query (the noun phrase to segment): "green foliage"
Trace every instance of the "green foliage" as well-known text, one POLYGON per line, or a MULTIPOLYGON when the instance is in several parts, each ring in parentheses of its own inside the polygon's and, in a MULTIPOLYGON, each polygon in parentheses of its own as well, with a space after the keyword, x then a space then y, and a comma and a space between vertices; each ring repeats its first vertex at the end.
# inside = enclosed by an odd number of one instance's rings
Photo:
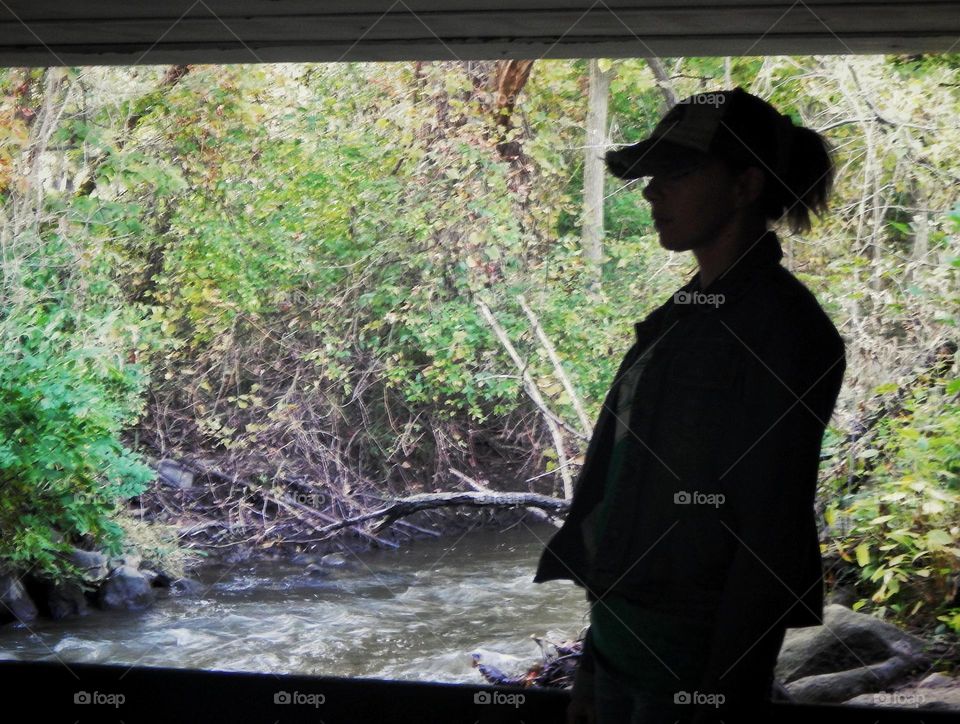
POLYGON ((119 432, 139 408, 143 382, 136 370, 117 361, 115 352, 104 342, 115 319, 87 319, 51 303, 18 310, 0 322, 0 380, 0 481, 0 562, 20 570, 34 570, 57 580, 70 571, 62 555, 79 543, 92 543, 119 554, 122 540, 121 530, 114 518, 118 501, 139 494, 153 477, 152 471, 118 441, 119 432))
MULTIPOLYGON (((10 353, 0 362, 4 475, 15 482, 0 492, 3 560, 55 570, 61 546, 85 537, 120 545, 114 504, 142 489, 148 473, 118 441, 121 431, 139 425, 149 389, 158 446, 181 445, 297 462, 343 453, 349 467, 378 482, 413 465, 405 482, 446 476, 448 456, 464 454, 463 438, 496 437, 509 427, 545 472, 556 470, 558 452, 537 442, 543 431, 515 365, 478 309, 484 299, 552 410, 576 427, 575 409, 517 297, 523 294, 593 420, 637 322, 691 276, 696 263, 660 248, 639 183, 607 179, 601 289, 592 294, 580 236, 587 85, 583 60, 537 61, 504 133, 485 101, 493 64, 435 63, 194 66, 173 82, 166 68, 71 70, 69 100, 43 99, 45 70, 7 70, 0 85, 0 191, 13 239, 4 238, 2 338, 10 353), (66 104, 43 156, 42 188, 17 175, 34 152, 37 128, 26 120, 43 103, 66 104), (501 142, 515 142, 523 155, 511 160, 496 151, 501 142)), ((957 55, 664 59, 663 67, 677 97, 739 84, 767 98, 798 123, 825 130, 840 168, 832 214, 806 237, 781 235, 790 268, 808 284, 849 341, 843 419, 857 418, 856 400, 873 394, 855 367, 868 359, 892 379, 936 338, 956 335, 959 208, 956 188, 957 55)), ((838 544, 874 591, 862 604, 902 617, 928 612, 954 628, 956 615, 942 609, 944 576, 957 566, 957 382, 926 384, 854 464, 865 476, 857 497, 844 499, 840 480, 828 482, 829 516, 847 516, 857 527, 838 544)), ((664 95, 645 59, 606 61, 612 75, 609 110, 611 143, 632 143, 647 135, 663 112, 664 95)), ((169 555, 169 538, 157 543, 135 525, 125 525, 127 541, 169 555)), ((833 464, 847 456, 843 430, 832 430, 827 445, 833 464)))
POLYGON ((856 455, 861 464, 868 460, 873 467, 873 479, 869 491, 854 496, 829 511, 828 521, 839 513, 853 523, 848 535, 835 541, 835 545, 849 561, 854 554, 864 583, 873 590, 871 597, 854 605, 858 610, 872 601, 882 617, 889 609, 894 617, 904 620, 919 612, 928 615, 942 613, 950 593, 948 584, 960 558, 960 460, 960 384, 955 380, 936 380, 930 387, 918 389, 905 401, 903 415, 884 419, 874 444, 856 455))

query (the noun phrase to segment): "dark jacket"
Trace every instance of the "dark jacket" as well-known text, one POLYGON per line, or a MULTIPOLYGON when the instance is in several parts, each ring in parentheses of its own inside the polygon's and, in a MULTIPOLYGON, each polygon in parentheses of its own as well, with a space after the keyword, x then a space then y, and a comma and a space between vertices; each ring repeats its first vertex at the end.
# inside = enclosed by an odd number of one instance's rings
POLYGON ((670 299, 635 326, 636 341, 623 360, 605 400, 589 444, 566 521, 546 545, 533 581, 569 579, 586 588, 591 601, 611 589, 650 607, 714 616, 718 621, 711 672, 724 673, 739 651, 773 626, 800 627, 823 623, 823 579, 814 505, 822 436, 833 411, 845 369, 844 342, 809 290, 779 263, 783 253, 774 232, 768 232, 722 275, 701 291, 696 275, 670 299), (653 340, 657 343, 639 381, 629 423, 632 450, 611 492, 616 500, 596 552, 591 552, 593 513, 606 492, 607 468, 616 421, 613 415, 620 377, 653 340))

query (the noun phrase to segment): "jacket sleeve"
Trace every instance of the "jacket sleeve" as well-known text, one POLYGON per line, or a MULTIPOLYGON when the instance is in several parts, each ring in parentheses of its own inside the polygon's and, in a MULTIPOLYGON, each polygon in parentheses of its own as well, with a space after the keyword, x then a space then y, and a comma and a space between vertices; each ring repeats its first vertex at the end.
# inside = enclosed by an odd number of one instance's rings
POLYGON ((769 676, 770 643, 791 607, 804 605, 799 600, 810 584, 802 579, 804 556, 808 556, 811 537, 816 535, 814 505, 822 437, 838 396, 846 364, 843 340, 826 318, 778 324, 747 350, 738 403, 731 413, 730 423, 719 433, 722 443, 718 473, 725 496, 725 519, 736 548, 725 582, 700 691, 724 695, 727 709, 764 696, 765 675, 769 676))

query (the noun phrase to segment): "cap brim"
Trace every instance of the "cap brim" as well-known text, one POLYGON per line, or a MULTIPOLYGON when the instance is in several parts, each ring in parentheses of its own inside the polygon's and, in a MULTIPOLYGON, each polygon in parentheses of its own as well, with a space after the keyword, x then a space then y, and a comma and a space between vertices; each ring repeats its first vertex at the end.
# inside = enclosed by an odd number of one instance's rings
POLYGON ((708 156, 702 152, 692 149, 658 138, 649 138, 638 143, 616 150, 607 151, 605 158, 607 167, 611 174, 623 179, 633 179, 665 173, 673 173, 693 168, 701 164, 708 156))

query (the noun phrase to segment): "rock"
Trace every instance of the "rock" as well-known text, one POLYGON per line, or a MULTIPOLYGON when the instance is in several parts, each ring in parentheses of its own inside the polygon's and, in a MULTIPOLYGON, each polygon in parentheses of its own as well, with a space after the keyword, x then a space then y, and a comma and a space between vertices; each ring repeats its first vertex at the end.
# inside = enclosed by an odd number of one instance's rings
POLYGON ((172 582, 170 589, 173 594, 187 596, 201 595, 205 592, 206 588, 203 584, 193 579, 187 578, 180 578, 172 582))
POLYGON ((172 487, 183 489, 188 489, 193 488, 194 474, 175 461, 170 459, 164 459, 159 462, 157 467, 158 479, 162 482, 172 487))
POLYGON ((824 607, 824 625, 788 630, 776 665, 775 678, 783 683, 791 698, 799 703, 840 703, 882 692, 904 679, 930 659, 924 652, 924 642, 893 625, 835 604, 824 607))
POLYGON ((113 570, 98 592, 98 599, 100 607, 107 610, 140 610, 148 607, 154 602, 154 594, 148 581, 140 572, 129 566, 122 566, 113 570))
POLYGON ((330 570, 323 567, 316 563, 311 563, 304 568, 305 572, 309 575, 320 577, 326 577, 330 575, 330 570))
POLYGON ((73 616, 82 616, 87 615, 89 611, 86 596, 81 586, 75 583, 65 583, 61 584, 51 584, 47 586, 46 601, 47 609, 50 617, 57 620, 73 616))
POLYGON ((918 680, 895 689, 872 694, 863 694, 844 703, 876 706, 890 706, 900 708, 914 708, 926 710, 937 710, 960 711, 960 679, 941 673, 933 673, 918 678, 918 680))
POLYGON ((102 582, 107 578, 109 571, 107 558, 104 554, 94 551, 87 551, 75 548, 71 553, 69 557, 70 562, 82 571, 84 579, 91 583, 98 584, 102 582))
POLYGON ((824 607, 824 625, 788 630, 778 658, 775 673, 776 678, 785 684, 810 676, 833 673, 883 662, 894 656, 902 655, 909 659, 922 655, 924 641, 902 631, 895 626, 865 614, 858 613, 839 605, 831 604, 824 607))
POLYGON ((949 676, 939 672, 936 672, 929 675, 916 685, 919 688, 928 688, 951 687, 960 686, 960 682, 949 676))
POLYGON ((857 592, 855 586, 851 585, 839 585, 830 591, 826 600, 826 604, 834 604, 849 608, 861 598, 857 592))
POLYGON ((244 562, 250 559, 252 555, 252 551, 250 547, 245 545, 237 545, 223 559, 225 563, 232 564, 244 562))
POLYGON ((141 568, 139 571, 147 580, 151 587, 157 587, 158 585, 156 582, 159 577, 158 573, 150 569, 141 568))
POLYGON ((318 563, 325 568, 348 568, 351 564, 341 553, 332 553, 323 556, 318 563))
POLYGON ((35 620, 39 612, 20 580, 11 573, 0 574, 0 623, 6 623, 14 621, 24 623, 35 620))
POLYGON ((111 558, 109 564, 110 570, 124 566, 128 566, 138 570, 142 563, 142 555, 130 553, 117 557, 111 558))
POLYGON ((901 681, 916 668, 916 661, 895 655, 886 661, 872 665, 829 674, 820 674, 799 679, 787 685, 786 689, 793 700, 800 703, 836 703, 849 702, 854 698, 866 693, 873 694, 886 689, 896 682, 901 681))
POLYGON ((151 585, 156 588, 170 588, 174 580, 171 575, 163 571, 159 571, 151 582, 151 585))

